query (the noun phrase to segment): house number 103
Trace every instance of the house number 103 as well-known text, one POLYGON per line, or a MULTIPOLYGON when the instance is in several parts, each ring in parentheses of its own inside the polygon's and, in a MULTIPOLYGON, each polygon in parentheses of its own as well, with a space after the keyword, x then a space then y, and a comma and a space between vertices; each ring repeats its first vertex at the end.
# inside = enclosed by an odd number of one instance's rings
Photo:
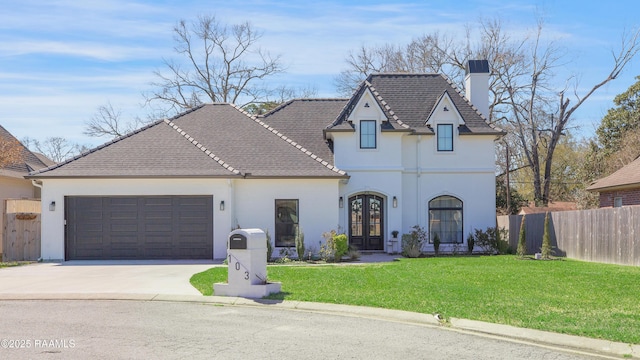
MULTIPOLYGON (((241 266, 242 267, 244 268, 245 267, 241 265, 239 261, 236 261, 234 266, 236 271, 240 271, 241 266)), ((245 270, 244 273, 244 280, 249 280, 250 276, 249 271, 245 270)), ((232 260, 232 255, 229 255, 229 262, 233 261, 232 260)))

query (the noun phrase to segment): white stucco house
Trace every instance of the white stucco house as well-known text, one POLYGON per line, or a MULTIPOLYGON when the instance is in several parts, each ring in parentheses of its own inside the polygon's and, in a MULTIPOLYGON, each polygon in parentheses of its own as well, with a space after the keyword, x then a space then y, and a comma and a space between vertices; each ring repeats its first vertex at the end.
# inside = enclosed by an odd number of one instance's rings
POLYGON ((318 248, 324 232, 337 228, 347 234, 351 244, 363 250, 400 252, 400 242, 392 242, 392 232, 408 233, 415 224, 441 236, 441 249, 466 242, 466 235, 474 229, 495 226, 494 141, 504 133, 486 122, 483 116, 488 110, 488 62, 471 60, 468 69, 465 97, 444 76, 437 74, 379 74, 368 76, 350 99, 302 99, 289 101, 263 116, 252 116, 231 104, 206 104, 168 120, 157 122, 61 164, 31 173, 28 177, 42 186, 42 258, 47 259, 198 259, 225 258, 228 232, 238 227, 268 229, 276 248, 292 246, 296 229, 303 229, 307 247, 318 248))

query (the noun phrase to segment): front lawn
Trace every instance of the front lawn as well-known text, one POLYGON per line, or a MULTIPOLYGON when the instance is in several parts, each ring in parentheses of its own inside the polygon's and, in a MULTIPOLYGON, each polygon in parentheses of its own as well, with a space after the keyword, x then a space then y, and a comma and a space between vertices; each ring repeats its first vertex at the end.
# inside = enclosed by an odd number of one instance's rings
MULTIPOLYGON (((548 261, 519 260, 511 256, 485 256, 481 257, 452 257, 405 259, 396 262, 375 264, 322 266, 268 266, 269 280, 282 282, 282 292, 268 298, 370 306, 434 314, 438 313, 445 317, 463 318, 636 344, 640 344, 640 268, 566 260, 548 261)), ((212 295, 212 283, 226 281, 227 268, 213 268, 190 278, 192 285, 205 295, 212 295)))

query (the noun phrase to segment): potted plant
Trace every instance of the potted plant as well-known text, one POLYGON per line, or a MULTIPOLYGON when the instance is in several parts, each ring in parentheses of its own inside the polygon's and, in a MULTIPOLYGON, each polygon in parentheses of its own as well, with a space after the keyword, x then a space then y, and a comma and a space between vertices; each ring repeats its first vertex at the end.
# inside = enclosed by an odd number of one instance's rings
POLYGON ((389 246, 392 250, 395 243, 399 241, 398 240, 399 231, 395 230, 394 229, 391 233, 392 235, 392 239, 389 239, 387 242, 387 246, 389 246))

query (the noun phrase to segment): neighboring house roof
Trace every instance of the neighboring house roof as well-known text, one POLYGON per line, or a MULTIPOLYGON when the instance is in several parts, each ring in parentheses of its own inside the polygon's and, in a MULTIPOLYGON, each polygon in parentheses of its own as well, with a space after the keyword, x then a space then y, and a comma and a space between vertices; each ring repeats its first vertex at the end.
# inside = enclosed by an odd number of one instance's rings
MULTIPOLYGON (((2 168, 0 168, 0 176, 4 176, 18 178, 22 178, 30 172, 36 170, 38 170, 54 164, 53 162, 41 154, 33 153, 23 145, 20 142, 19 145, 22 149, 22 161, 18 163, 9 165, 2 168)), ((0 138, 4 140, 13 141, 18 141, 13 135, 0 125, 0 138)))
POLYGON ((342 110, 348 102, 348 99, 295 99, 285 103, 263 116, 259 117, 263 121, 273 127, 284 132, 292 139, 302 144, 315 154, 333 164, 333 154, 331 145, 322 137, 322 132, 342 110))
POLYGON ((537 207, 533 204, 529 206, 522 207, 518 215, 524 215, 540 213, 577 210, 577 204, 574 202, 549 202, 547 207, 537 207))
POLYGON ((600 179, 592 184, 585 190, 602 192, 603 191, 620 189, 636 187, 640 187, 640 156, 630 163, 608 176, 600 179))
POLYGON ((256 177, 346 177, 345 173, 280 133, 263 122, 230 104, 218 103, 204 105, 170 119, 156 122, 118 139, 112 141, 55 166, 31 173, 30 177, 39 178, 64 177, 256 177))
POLYGON ((447 78, 440 74, 421 74, 395 73, 393 74, 372 74, 358 88, 355 94, 335 120, 329 127, 327 131, 343 131, 353 128, 347 121, 347 117, 367 89, 372 92, 389 121, 384 130, 390 130, 413 131, 419 133, 433 133, 433 129, 425 125, 436 104, 447 92, 466 124, 459 127, 460 134, 491 134, 500 135, 505 134, 502 130, 490 124, 486 120, 467 100, 460 92, 447 78))

